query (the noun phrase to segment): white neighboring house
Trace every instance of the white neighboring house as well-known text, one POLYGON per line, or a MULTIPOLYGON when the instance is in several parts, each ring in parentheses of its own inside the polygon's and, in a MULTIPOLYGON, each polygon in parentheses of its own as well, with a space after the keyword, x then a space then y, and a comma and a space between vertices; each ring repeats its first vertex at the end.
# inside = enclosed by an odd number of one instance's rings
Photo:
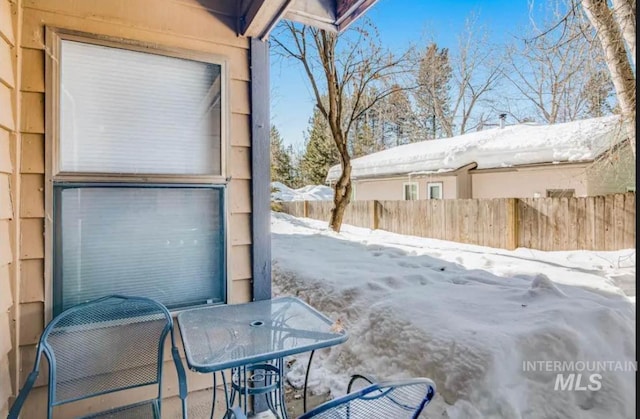
MULTIPOLYGON (((601 195, 635 190, 635 160, 626 143, 618 115, 551 125, 543 125, 528 123, 495 128, 443 139, 424 141, 395 147, 352 160, 353 200, 367 200, 461 199, 466 198, 512 198, 601 195)), ((327 182, 331 185, 336 181, 341 169, 337 164, 328 171, 327 182)))

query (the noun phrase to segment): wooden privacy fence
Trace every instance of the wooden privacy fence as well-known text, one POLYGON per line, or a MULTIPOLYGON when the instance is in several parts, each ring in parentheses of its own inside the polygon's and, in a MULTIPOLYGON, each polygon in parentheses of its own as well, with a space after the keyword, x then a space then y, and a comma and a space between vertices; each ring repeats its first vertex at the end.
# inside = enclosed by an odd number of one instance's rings
MULTIPOLYGON (((577 250, 615 250, 635 248, 635 192, 604 196, 563 198, 525 198, 433 200, 399 201, 356 201, 351 203, 345 212, 344 223, 356 226, 384 230, 396 233, 508 249, 523 247, 548 251, 577 250)), ((332 206, 331 201, 282 202, 283 212, 300 217, 328 220, 332 206)))

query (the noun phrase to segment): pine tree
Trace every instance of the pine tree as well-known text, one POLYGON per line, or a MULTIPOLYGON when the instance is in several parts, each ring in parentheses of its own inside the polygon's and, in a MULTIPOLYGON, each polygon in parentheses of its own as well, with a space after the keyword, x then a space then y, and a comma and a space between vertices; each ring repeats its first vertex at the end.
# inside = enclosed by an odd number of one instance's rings
POLYGON ((608 73, 604 70, 598 70, 591 75, 585 84, 582 93, 583 96, 586 101, 586 112, 588 117, 600 117, 611 113, 612 109, 609 100, 613 94, 613 84, 608 73))
POLYGON ((370 154, 380 150, 381 148, 377 142, 374 136, 373 131, 370 126, 370 125, 366 123, 361 123, 355 131, 355 138, 353 144, 352 156, 355 158, 370 154))
POLYGON ((305 186, 301 166, 302 159, 303 153, 300 149, 294 149, 293 145, 289 145, 286 149, 286 153, 287 153, 290 159, 291 165, 291 170, 290 183, 288 186, 295 189, 305 186))
POLYGON ((272 182, 280 182, 288 186, 292 184, 292 176, 293 168, 292 168, 290 155, 285 150, 282 139, 279 132, 276 127, 272 124, 270 134, 271 170, 271 178, 272 182))
POLYGON ((307 184, 311 184, 316 185, 325 183, 326 178, 329 168, 339 162, 339 156, 329 129, 326 119, 316 108, 309 122, 310 124, 308 131, 305 151, 300 164, 303 182, 307 184))
POLYGON ((415 117, 407 92, 398 85, 395 85, 396 90, 391 93, 385 102, 387 126, 386 130, 390 132, 391 142, 384 145, 386 146, 396 146, 409 143, 416 140, 415 117))
POLYGON ((427 132, 427 137, 432 139, 452 136, 453 128, 451 124, 452 119, 450 110, 449 85, 452 76, 452 72, 447 48, 439 49, 436 44, 431 43, 426 49, 421 59, 417 76, 418 87, 415 94, 415 98, 420 121, 427 132))

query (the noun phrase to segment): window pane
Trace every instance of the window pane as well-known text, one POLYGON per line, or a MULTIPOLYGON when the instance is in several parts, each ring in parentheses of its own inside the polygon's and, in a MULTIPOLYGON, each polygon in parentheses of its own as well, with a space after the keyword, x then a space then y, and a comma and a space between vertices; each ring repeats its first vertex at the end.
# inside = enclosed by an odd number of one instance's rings
POLYGON ((212 64, 133 51, 62 40, 61 53, 60 126, 60 170, 66 172, 85 172, 143 174, 220 174, 220 91, 220 66, 212 64))
POLYGON ((432 199, 442 199, 442 196, 441 185, 437 184, 439 185, 429 185, 429 198, 432 199))
POLYGON ((110 294, 127 294, 151 297, 170 307, 224 301, 225 273, 222 188, 103 187, 57 187, 55 197, 56 236, 55 243, 54 305, 57 312, 82 302, 110 294))
POLYGON ((416 200, 417 198, 417 185, 415 184, 405 184, 404 187, 405 188, 405 192, 404 199, 407 200, 416 200))

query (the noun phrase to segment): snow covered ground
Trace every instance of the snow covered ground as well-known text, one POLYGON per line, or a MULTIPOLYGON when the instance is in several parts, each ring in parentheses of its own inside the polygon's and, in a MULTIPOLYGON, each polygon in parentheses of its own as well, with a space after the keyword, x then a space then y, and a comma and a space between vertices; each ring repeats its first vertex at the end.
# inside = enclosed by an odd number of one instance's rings
MULTIPOLYGON (((339 235, 327 230, 325 222, 272 213, 273 284, 276 295, 297 295, 332 318, 341 320, 351 336, 344 345, 315 353, 309 384, 315 392, 331 391, 334 396, 344 394, 348 377, 353 373, 369 373, 383 379, 416 376, 431 377, 438 385, 438 397, 424 412, 424 417, 469 419, 480 418, 635 418, 635 372, 612 370, 612 361, 627 369, 635 367, 635 250, 612 252, 544 252, 526 249, 510 251, 407 236, 346 226, 339 235), (602 389, 596 391, 554 390, 557 372, 579 372, 578 361, 590 363, 593 371, 595 361, 609 362, 605 372, 598 365, 602 389), (567 365, 542 371, 526 371, 523 362, 572 361, 576 363, 566 371, 567 365)), ((297 387, 302 385, 307 360, 302 356, 294 362, 286 378, 297 387)), ((587 385, 590 371, 584 374, 583 385, 587 385)))
POLYGON ((308 185, 298 189, 292 189, 279 182, 272 182, 271 187, 276 190, 271 195, 271 199, 274 201, 301 201, 308 200, 306 201, 319 200, 333 200, 333 189, 323 185, 308 185))

